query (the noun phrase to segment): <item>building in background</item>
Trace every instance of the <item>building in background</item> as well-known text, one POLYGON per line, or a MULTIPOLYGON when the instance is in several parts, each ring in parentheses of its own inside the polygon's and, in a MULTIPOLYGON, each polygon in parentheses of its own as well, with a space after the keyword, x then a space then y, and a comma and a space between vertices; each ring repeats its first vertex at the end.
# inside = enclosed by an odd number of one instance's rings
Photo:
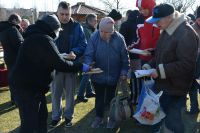
POLYGON ((78 2, 77 4, 71 7, 72 11, 72 18, 73 18, 78 21, 80 22, 84 22, 85 20, 86 15, 92 13, 96 14, 97 15, 97 19, 99 20, 103 17, 104 17, 109 13, 104 10, 94 7, 90 6, 85 4, 85 2, 78 2))

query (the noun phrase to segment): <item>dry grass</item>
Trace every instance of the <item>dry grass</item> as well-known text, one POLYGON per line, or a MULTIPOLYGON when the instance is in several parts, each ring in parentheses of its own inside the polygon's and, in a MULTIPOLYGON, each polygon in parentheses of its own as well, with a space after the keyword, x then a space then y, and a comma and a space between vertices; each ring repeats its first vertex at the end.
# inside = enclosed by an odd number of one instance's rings
MULTIPOLYGON (((149 131, 150 127, 146 126, 143 126, 135 124, 133 120, 130 120, 123 122, 119 129, 114 130, 110 130, 105 128, 105 124, 104 126, 98 129, 91 129, 90 126, 92 121, 94 117, 94 98, 92 98, 86 103, 77 103, 75 107, 75 113, 73 121, 74 126, 71 128, 64 128, 63 124, 62 124, 58 127, 54 129, 49 129, 49 133, 149 133, 149 131)), ((0 94, 0 133, 6 133, 8 132, 15 133, 18 131, 20 123, 18 112, 18 108, 10 107, 9 104, 9 91, 5 90, 3 91, 1 87, 0 94)), ((194 116, 188 115, 184 115, 184 120, 186 127, 186 133, 200 133, 200 114, 198 115, 192 115, 194 116)), ((50 123, 51 119, 51 95, 50 91, 47 95, 48 107, 49 114, 48 123, 50 123)), ((199 98, 199 103, 200 101, 200 96, 199 98)))

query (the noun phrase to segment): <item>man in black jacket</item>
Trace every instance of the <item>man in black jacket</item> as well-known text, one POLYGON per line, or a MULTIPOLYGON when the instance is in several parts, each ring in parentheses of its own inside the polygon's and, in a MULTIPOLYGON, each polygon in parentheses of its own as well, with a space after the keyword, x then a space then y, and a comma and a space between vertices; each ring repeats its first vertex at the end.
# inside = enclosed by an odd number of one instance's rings
POLYGON ((60 23, 58 19, 55 15, 48 15, 37 21, 36 24, 30 26, 27 30, 25 34, 26 38, 23 44, 20 48, 16 63, 9 76, 9 80, 14 92, 17 104, 18 104, 21 122, 21 126, 20 133, 35 133, 33 132, 42 133, 47 133, 47 117, 48 113, 46 103, 45 93, 49 91, 49 85, 52 79, 51 74, 54 69, 65 72, 74 72, 82 69, 85 70, 89 70, 88 65, 83 65, 79 62, 74 63, 70 61, 66 61, 60 56, 58 51, 55 45, 54 40, 58 35, 60 27, 60 23))
MULTIPOLYGON (((4 60, 7 67, 8 73, 9 74, 11 70, 15 63, 19 48, 23 41, 24 40, 20 32, 20 27, 19 25, 21 21, 21 17, 17 14, 11 14, 8 19, 8 21, 4 21, 0 22, 0 41, 2 45, 4 53, 4 60)), ((14 102, 14 98, 12 92, 11 94, 11 103, 13 106, 14 102)), ((12 89, 11 86, 10 89, 12 89)))
MULTIPOLYGON (((144 23, 144 19, 142 15, 141 17, 139 10, 130 10, 126 11, 128 12, 127 20, 124 22, 122 24, 119 31, 124 37, 126 44, 128 48, 138 40, 137 31, 137 25, 140 24, 144 23)), ((131 70, 131 76, 132 76, 130 80, 131 99, 131 102, 134 104, 138 103, 137 102, 138 96, 140 92, 139 91, 141 87, 141 79, 137 79, 134 74, 132 74, 136 70, 140 69, 141 67, 141 62, 138 55, 129 52, 130 62, 131 70)))

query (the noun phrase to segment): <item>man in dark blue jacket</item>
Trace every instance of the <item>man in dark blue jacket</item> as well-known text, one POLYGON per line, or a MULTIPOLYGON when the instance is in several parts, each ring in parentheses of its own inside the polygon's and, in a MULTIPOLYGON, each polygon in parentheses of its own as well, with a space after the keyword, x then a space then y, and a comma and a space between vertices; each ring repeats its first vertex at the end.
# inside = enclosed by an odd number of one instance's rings
MULTIPOLYGON (((77 61, 83 54, 84 53, 87 41, 86 40, 82 26, 71 18, 71 9, 70 4, 64 1, 63 1, 59 3, 57 11, 57 15, 61 24, 62 29, 63 29, 60 33, 59 37, 56 41, 56 44, 58 48, 59 52, 65 54, 67 59, 69 60, 73 60, 77 61)), ((66 103, 64 115, 65 119, 65 127, 71 127, 72 125, 71 121, 73 117, 74 111, 74 95, 76 83, 76 73, 65 73, 58 71, 56 71, 54 80, 52 83, 52 122, 50 126, 52 127, 56 127, 61 122, 62 114, 62 105, 61 107, 62 95, 64 91, 66 93, 65 96, 66 103)))

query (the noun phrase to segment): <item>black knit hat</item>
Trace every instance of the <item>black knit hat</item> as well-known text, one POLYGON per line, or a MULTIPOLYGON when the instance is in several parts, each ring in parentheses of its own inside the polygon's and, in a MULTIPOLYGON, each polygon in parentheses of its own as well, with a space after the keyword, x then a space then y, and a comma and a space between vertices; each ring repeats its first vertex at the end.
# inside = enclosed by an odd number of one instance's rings
POLYGON ((118 11, 116 9, 112 9, 112 11, 107 15, 110 17, 115 21, 120 20, 122 18, 122 14, 118 11))
POLYGON ((45 22, 50 28, 54 31, 60 28, 61 28, 61 26, 60 22, 55 14, 49 14, 51 15, 46 15, 42 17, 41 21, 45 22))
POLYGON ((200 18, 200 5, 197 9, 197 14, 196 18, 200 18))

